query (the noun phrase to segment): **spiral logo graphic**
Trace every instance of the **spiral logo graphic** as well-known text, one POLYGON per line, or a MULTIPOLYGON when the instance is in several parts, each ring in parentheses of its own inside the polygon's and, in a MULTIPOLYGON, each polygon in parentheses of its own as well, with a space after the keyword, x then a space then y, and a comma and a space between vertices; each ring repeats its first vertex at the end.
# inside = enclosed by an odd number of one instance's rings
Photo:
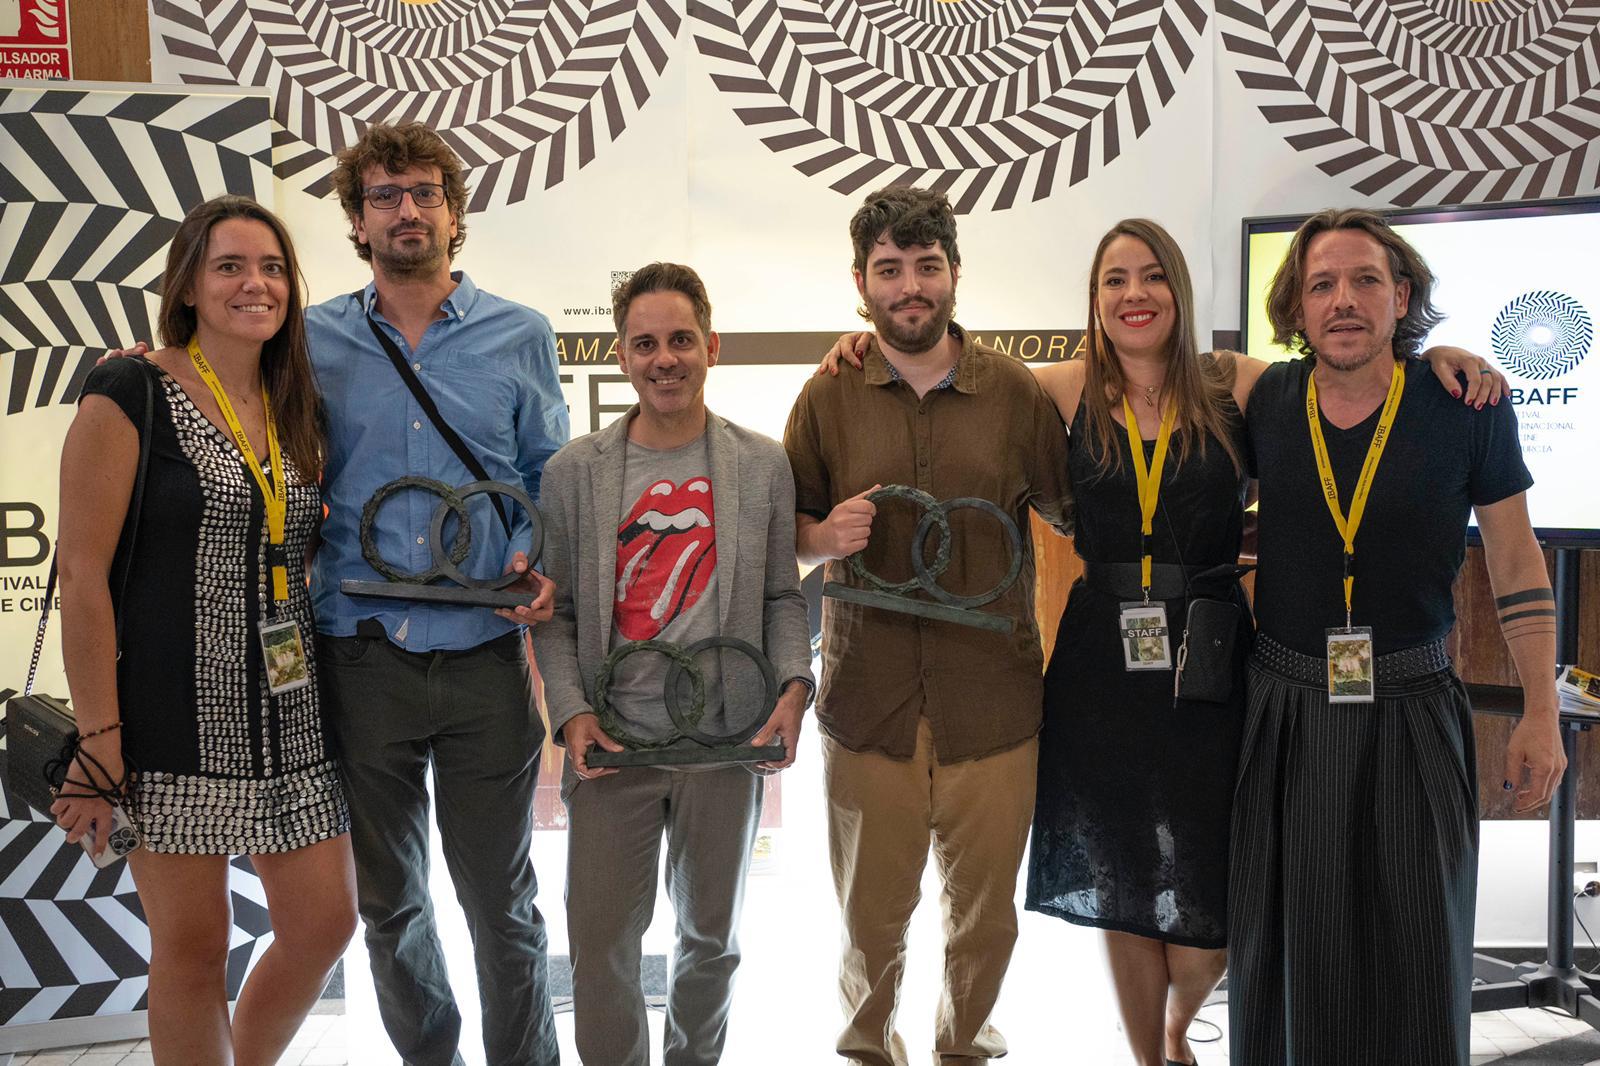
POLYGON ((1518 296, 1503 307, 1491 327, 1491 348, 1496 357, 1519 376, 1536 381, 1554 378, 1573 370, 1589 351, 1593 337, 1592 320, 1583 305, 1565 293, 1549 290, 1537 290, 1518 296))
POLYGON ((648 100, 682 20, 670 0, 321 0, 209 0, 202 4, 155 0, 156 26, 184 82, 268 86, 273 96, 275 174, 319 196, 329 193, 329 158, 374 122, 422 121, 438 130, 471 171, 472 210, 524 200, 536 187, 551 188, 590 163, 648 100))
POLYGON ((1175 80, 1194 60, 1208 17, 1198 0, 1076 0, 691 0, 696 45, 738 118, 795 169, 845 195, 892 182, 931 185, 944 190, 961 213, 1039 200, 1119 158, 1123 147, 1150 128, 1152 112, 1172 99, 1175 80))
POLYGON ((1258 100, 1261 113, 1294 148, 1315 158, 1320 169, 1366 196, 1406 205, 1428 202, 1455 203, 1573 195, 1594 189, 1600 165, 1600 96, 1592 72, 1600 67, 1600 5, 1580 0, 1358 0, 1338 5, 1244 0, 1219 4, 1219 27, 1242 84, 1258 100))

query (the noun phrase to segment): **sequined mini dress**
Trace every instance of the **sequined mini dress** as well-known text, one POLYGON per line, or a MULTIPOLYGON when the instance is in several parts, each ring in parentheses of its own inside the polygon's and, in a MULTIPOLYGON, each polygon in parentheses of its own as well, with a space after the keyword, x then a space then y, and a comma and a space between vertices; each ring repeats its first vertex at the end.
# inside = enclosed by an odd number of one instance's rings
MULTIPOLYGON (((267 529, 261 492, 228 434, 211 423, 174 379, 146 360, 114 359, 90 372, 82 392, 113 399, 143 435, 147 376, 156 386, 147 480, 125 590, 116 606, 123 623, 118 680, 124 758, 136 775, 128 808, 150 851, 195 854, 254 854, 290 851, 348 831, 349 816, 319 711, 310 598, 291 564, 290 597, 277 616, 297 621, 304 636, 314 683, 274 696, 268 689, 257 626, 273 604, 266 576, 267 529)), ((319 491, 284 457, 288 503, 285 539, 288 559, 302 560, 322 514, 319 491)), ((125 529, 117 566, 126 560, 128 533, 125 529)))

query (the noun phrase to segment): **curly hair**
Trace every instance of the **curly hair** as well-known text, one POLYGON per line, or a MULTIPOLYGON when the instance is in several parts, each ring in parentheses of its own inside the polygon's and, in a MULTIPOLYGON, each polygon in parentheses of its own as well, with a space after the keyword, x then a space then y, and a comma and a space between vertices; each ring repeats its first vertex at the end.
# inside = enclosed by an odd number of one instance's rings
MULTIPOLYGON (((456 234, 448 244, 448 256, 453 260, 465 242, 468 192, 463 164, 457 155, 436 131, 419 122, 409 122, 398 125, 376 124, 369 126, 358 141, 338 152, 331 180, 345 213, 352 220, 360 216, 365 206, 362 176, 373 165, 395 175, 413 167, 436 167, 440 172, 449 211, 456 224, 456 234)), ((371 262, 371 248, 359 239, 352 225, 349 237, 360 259, 371 262)))
POLYGON ((1431 302, 1435 278, 1421 255, 1376 212, 1359 208, 1329 209, 1310 216, 1295 233, 1290 247, 1273 278, 1267 298, 1267 310, 1275 344, 1295 349, 1305 356, 1315 354, 1302 326, 1296 324, 1301 312, 1306 255, 1313 239, 1323 233, 1338 230, 1359 230, 1373 237, 1385 251, 1391 276, 1396 283, 1407 281, 1410 287, 1407 311, 1395 326, 1392 347, 1397 358, 1418 356, 1423 340, 1446 316, 1431 302))
POLYGON ((869 256, 880 237, 887 232, 891 240, 902 249, 917 245, 940 245, 952 266, 959 266, 960 258, 956 240, 956 221, 954 212, 946 196, 937 190, 911 186, 888 186, 869 194, 850 220, 849 230, 854 250, 853 269, 864 274, 869 256))

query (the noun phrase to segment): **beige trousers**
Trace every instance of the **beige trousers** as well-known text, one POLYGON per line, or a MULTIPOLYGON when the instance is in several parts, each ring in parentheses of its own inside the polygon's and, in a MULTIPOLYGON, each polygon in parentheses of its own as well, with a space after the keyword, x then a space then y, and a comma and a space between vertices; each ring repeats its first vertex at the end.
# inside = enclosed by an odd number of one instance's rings
POLYGON ((905 1046, 895 1027, 908 924, 919 899, 921 878, 931 843, 941 877, 945 936, 944 988, 936 1018, 934 1062, 942 1066, 977 1063, 1006 1054, 1005 1041, 989 1022, 1018 934, 1014 897, 1034 804, 1038 739, 986 758, 942 765, 935 758, 930 729, 923 719, 912 759, 896 760, 880 754, 852 752, 823 736, 832 871, 843 914, 844 938, 839 987, 846 1024, 837 1041, 838 1053, 855 1066, 907 1066, 905 1046))

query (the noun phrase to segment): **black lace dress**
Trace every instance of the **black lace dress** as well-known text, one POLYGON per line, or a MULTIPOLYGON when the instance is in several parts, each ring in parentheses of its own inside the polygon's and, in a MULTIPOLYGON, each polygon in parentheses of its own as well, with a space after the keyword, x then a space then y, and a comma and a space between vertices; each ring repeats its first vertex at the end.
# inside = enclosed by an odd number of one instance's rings
MULTIPOLYGON (((1171 671, 1126 671, 1119 636, 1120 598, 1088 587, 1081 578, 1072 588, 1045 678, 1045 712, 1039 761, 1037 805, 1031 836, 1026 907, 1079 924, 1132 933, 1180 945, 1208 948, 1225 947, 1229 827, 1244 704, 1244 664, 1250 636, 1249 610, 1242 611, 1231 698, 1224 704, 1174 700, 1171 671)), ((1208 567, 1238 560, 1245 481, 1218 440, 1179 463, 1175 444, 1167 458, 1153 527, 1152 554, 1156 562, 1208 567)), ((1140 548, 1140 521, 1135 477, 1125 432, 1117 435, 1121 464, 1100 473, 1087 443, 1082 405, 1072 425, 1071 469, 1076 495, 1075 551, 1089 564, 1137 562, 1140 548)), ((1175 656, 1188 599, 1165 601, 1175 656)), ((1246 445, 1240 421, 1233 440, 1242 459, 1246 445)))

